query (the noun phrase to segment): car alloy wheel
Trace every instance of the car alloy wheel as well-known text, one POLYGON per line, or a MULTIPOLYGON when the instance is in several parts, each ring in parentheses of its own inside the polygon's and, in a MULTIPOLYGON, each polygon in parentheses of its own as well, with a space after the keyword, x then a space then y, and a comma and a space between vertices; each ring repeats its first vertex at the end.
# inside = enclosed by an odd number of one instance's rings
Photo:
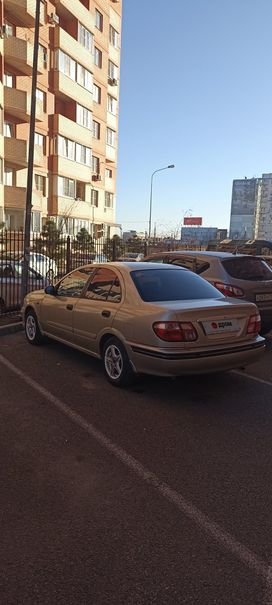
POLYGON ((108 339, 103 349, 103 357, 104 369, 106 376, 110 383, 116 386, 127 386, 135 382, 136 375, 133 369, 124 346, 117 338, 113 337, 108 339))
POLYGON ((37 318, 35 313, 32 310, 27 313, 25 323, 25 331, 26 337, 29 343, 35 345, 37 345, 41 343, 43 339, 38 323, 37 318))

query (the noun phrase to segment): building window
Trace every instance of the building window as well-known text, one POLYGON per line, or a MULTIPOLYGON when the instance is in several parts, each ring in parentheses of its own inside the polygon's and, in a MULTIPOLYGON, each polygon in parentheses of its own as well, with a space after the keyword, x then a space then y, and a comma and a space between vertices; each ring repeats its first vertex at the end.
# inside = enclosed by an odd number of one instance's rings
POLYGON ((85 188, 85 183, 78 181, 76 183, 76 199, 81 201, 85 201, 85 192, 86 186, 85 188))
POLYGON ((77 105, 77 122, 78 124, 87 128, 90 129, 92 128, 92 115, 91 111, 90 111, 84 107, 78 104, 77 105))
POLYGON ((59 71, 75 81, 76 79, 76 62, 69 56, 61 50, 57 50, 56 53, 56 67, 59 71))
POLYGON ((12 74, 8 73, 4 73, 4 86, 11 88, 15 87, 15 76, 12 74))
POLYGON ((4 123, 4 111, 2 106, 0 104, 0 134, 3 135, 4 123))
POLYGON ((103 30, 103 17, 102 13, 98 10, 96 8, 95 13, 95 25, 97 29, 102 32, 103 30))
POLYGON ((105 207, 108 208, 113 208, 113 202, 114 196, 113 198, 113 193, 105 191, 105 207))
POLYGON ((102 68, 102 51, 95 47, 94 52, 94 63, 97 67, 102 68))
POLYGON ((91 205, 97 207, 98 207, 99 199, 99 191, 94 189, 91 189, 91 205))
POLYGON ((5 19, 5 24, 4 22, 5 28, 5 37, 9 37, 17 35, 16 34, 16 30, 14 25, 6 20, 5 19))
POLYGON ((34 143, 34 144, 38 146, 42 149, 44 155, 45 153, 45 136, 39 133, 35 132, 34 143))
POLYGON ((101 103, 101 88, 95 84, 93 84, 93 101, 99 104, 101 103))
POLYGON ((4 121, 4 136, 8 138, 11 138, 15 136, 14 131, 14 124, 9 122, 4 121))
POLYGON ((90 166, 91 166, 92 158, 92 153, 90 148, 85 147, 85 146, 80 144, 76 144, 76 161, 85 165, 90 166))
POLYGON ((73 160, 75 159, 75 143, 72 141, 64 137, 59 135, 58 138, 58 155, 59 155, 68 159, 73 160))
POLYGON ((75 181, 71 179, 64 177, 58 177, 58 195, 61 196, 66 197, 75 198, 75 191, 76 193, 75 185, 75 181))
POLYGON ((14 169, 5 166, 4 171, 4 185, 9 186, 14 186, 15 182, 15 173, 14 169))
POLYGON ((110 25, 109 30, 109 38, 110 44, 117 48, 119 47, 119 35, 112 25, 110 25))
POLYGON ((79 64, 77 64, 77 83, 87 90, 90 91, 92 90, 92 74, 86 69, 79 64))
POLYGON ((46 110, 46 93, 43 91, 39 89, 36 89, 36 99, 41 101, 42 102, 42 106, 44 113, 46 110))
POLYGON ((107 127, 107 144, 113 147, 115 147, 116 143, 116 133, 111 128, 107 127))
POLYGON ((110 59, 108 62, 108 77, 111 79, 117 80, 118 78, 118 68, 110 59))
POLYGON ((118 114, 117 113, 117 101, 115 98, 110 95, 108 95, 107 100, 107 107, 108 111, 114 115, 118 114))
POLYGON ((95 174, 99 174, 100 172, 100 161, 98 157, 94 156, 92 156, 92 172, 95 174))
POLYGON ((43 63, 43 67, 46 68, 47 64, 47 49, 43 45, 39 44, 39 52, 40 56, 42 59, 43 63))
POLYGON ((31 230, 34 232, 40 232, 41 222, 41 216, 39 212, 34 211, 34 212, 31 213, 31 230))
POLYGON ((3 184, 3 160, 0 156, 0 183, 3 184))
POLYGON ((41 175, 36 174, 34 175, 35 189, 38 191, 42 192, 43 197, 47 196, 46 195, 46 177, 41 175))
POLYGON ((100 123, 94 120, 93 121, 93 137, 96 139, 100 139, 100 123))
POLYGON ((106 178, 111 178, 113 177, 113 173, 111 169, 107 168, 106 167, 105 174, 106 178))
POLYGON ((91 52, 93 51, 93 34, 88 30, 80 23, 78 23, 78 42, 88 50, 91 52))

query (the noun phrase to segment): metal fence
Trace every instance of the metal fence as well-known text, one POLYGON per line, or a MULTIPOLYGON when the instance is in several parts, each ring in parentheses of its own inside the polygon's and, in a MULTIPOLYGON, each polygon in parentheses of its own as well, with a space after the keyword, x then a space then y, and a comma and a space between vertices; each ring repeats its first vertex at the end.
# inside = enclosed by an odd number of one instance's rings
MULTIPOLYGON (((154 252, 185 248, 178 242, 158 238, 148 241, 137 238, 125 242, 116 235, 111 239, 100 238, 94 240, 87 231, 83 229, 75 236, 63 235, 49 225, 49 228, 40 233, 32 233, 31 238, 31 248, 29 264, 28 291, 44 288, 48 283, 53 283, 70 271, 81 265, 86 264, 129 259, 132 254, 138 261, 145 256, 154 252)), ((23 247, 24 235, 23 231, 12 231, 1 230, 0 235, 0 316, 20 309, 23 261, 23 247)))

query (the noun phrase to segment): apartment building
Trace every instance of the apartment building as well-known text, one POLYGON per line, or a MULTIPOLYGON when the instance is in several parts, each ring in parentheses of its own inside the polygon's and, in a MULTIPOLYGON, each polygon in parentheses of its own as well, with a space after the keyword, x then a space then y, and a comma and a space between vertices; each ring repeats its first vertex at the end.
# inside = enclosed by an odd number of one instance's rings
POLYGON ((230 228, 230 237, 238 239, 259 239, 272 240, 272 173, 265 173, 259 178, 233 180, 230 228))
MULTIPOLYGON (((32 231, 39 231, 48 217, 54 217, 59 227, 66 233, 76 234, 83 226, 96 236, 109 236, 115 232, 116 208, 116 168, 117 164, 121 18, 122 0, 45 0, 41 2, 38 69, 36 96, 36 115, 32 211, 32 231)), ((0 91, 1 132, 0 141, 0 219, 10 230, 23 228, 27 177, 30 106, 36 0, 0 0, 1 24, 0 52, 1 56, 0 91)))

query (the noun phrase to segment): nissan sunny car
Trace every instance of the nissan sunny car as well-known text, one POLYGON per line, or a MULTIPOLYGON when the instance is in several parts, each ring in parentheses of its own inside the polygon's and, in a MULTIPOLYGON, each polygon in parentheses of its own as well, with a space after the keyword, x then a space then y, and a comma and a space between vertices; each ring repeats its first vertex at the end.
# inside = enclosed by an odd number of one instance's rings
POLYGON ((196 274, 183 268, 172 265, 163 266, 153 263, 131 263, 118 262, 98 265, 87 265, 74 270, 59 281, 56 285, 28 294, 25 299, 22 312, 27 340, 32 344, 40 344, 45 336, 52 338, 103 360, 105 375, 112 384, 120 386, 129 385, 141 373, 165 376, 177 376, 185 374, 198 374, 232 369, 258 361, 264 350, 264 339, 259 336, 260 316, 255 304, 227 298, 217 289, 196 274))

